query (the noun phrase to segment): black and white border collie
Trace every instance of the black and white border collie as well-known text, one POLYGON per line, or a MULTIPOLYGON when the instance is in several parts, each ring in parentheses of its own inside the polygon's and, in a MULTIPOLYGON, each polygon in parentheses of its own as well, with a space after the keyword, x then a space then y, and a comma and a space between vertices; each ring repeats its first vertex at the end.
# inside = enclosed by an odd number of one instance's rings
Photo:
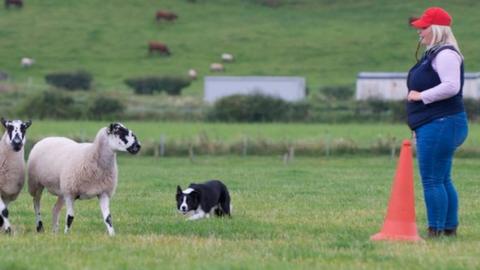
POLYGON ((176 196, 177 204, 177 210, 184 215, 188 214, 192 214, 187 220, 195 220, 207 217, 208 219, 212 213, 218 216, 230 216, 231 209, 229 192, 225 184, 218 180, 211 180, 204 183, 199 184, 191 183, 187 189, 182 191, 181 187, 177 185, 177 192, 176 196))

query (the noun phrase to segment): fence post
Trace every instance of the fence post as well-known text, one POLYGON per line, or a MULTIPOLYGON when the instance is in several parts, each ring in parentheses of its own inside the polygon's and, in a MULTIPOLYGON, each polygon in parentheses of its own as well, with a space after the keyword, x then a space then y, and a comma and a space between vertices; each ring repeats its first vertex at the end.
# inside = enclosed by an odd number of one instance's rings
POLYGON ((326 150, 325 148, 326 156, 329 157, 330 155, 330 154, 331 148, 330 150, 331 144, 330 136, 327 130, 326 141, 326 150))
POLYGON ((87 141, 87 138, 85 129, 82 129, 80 135, 80 140, 82 143, 87 141))
POLYGON ((289 158, 292 162, 294 160, 295 154, 295 149, 293 145, 292 144, 289 148, 288 152, 289 158))
POLYGON ((159 154, 159 145, 156 145, 158 144, 154 141, 153 140, 154 153, 154 157, 157 158, 158 158, 159 154))
POLYGON ((189 148, 189 158, 192 163, 194 162, 194 152, 193 143, 190 143, 189 148))
POLYGON ((394 160, 395 159, 396 149, 396 138, 394 137, 393 136, 390 143, 391 147, 391 160, 394 160))
POLYGON ((164 134, 161 134, 160 141, 160 155, 162 158, 165 154, 165 138, 164 134))
POLYGON ((248 146, 248 139, 245 135, 243 138, 243 145, 242 154, 243 156, 247 156, 248 146))

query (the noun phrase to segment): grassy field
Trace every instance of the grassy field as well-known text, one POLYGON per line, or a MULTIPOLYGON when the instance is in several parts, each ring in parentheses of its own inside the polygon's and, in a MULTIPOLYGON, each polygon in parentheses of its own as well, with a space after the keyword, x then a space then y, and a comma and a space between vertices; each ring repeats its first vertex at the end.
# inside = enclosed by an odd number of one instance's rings
MULTIPOLYGON (((50 233, 50 211, 55 199, 50 195, 43 195, 43 213, 47 232, 40 235, 34 232, 34 218, 30 196, 25 192, 11 205, 10 214, 15 232, 13 236, 0 235, 1 246, 0 259, 2 269, 397 269, 478 269, 480 265, 478 258, 480 234, 477 185, 478 161, 473 159, 456 159, 454 174, 459 192, 461 225, 458 238, 434 240, 416 244, 396 243, 372 243, 368 237, 380 230, 385 213, 396 163, 388 158, 298 158, 286 167, 277 157, 202 157, 191 163, 187 158, 167 158, 135 157, 120 155, 119 161, 120 177, 119 186, 110 206, 117 235, 110 239, 106 234, 97 201, 77 201, 75 221, 70 235, 50 233), (213 178, 222 179, 230 187, 234 209, 233 219, 211 219, 189 222, 176 212, 174 199, 176 184, 185 186, 194 181, 201 181, 213 178)), ((421 236, 425 236, 425 213, 421 191, 416 174, 416 191, 417 223, 421 236)))
MULTIPOLYGON (((50 211, 55 199, 50 195, 44 194, 43 214, 47 232, 41 235, 34 232, 34 216, 30 197, 25 190, 9 209, 15 235, 0 235, 0 269, 479 269, 480 212, 478 208, 478 158, 456 158, 453 172, 460 196, 461 225, 458 238, 411 244, 370 242, 369 237, 380 230, 385 213, 396 163, 386 155, 311 157, 298 156, 286 166, 280 156, 196 156, 193 162, 186 157, 164 158, 119 154, 120 182, 110 207, 117 236, 107 237, 97 201, 77 201, 75 221, 70 235, 50 233, 50 211), (233 207, 233 219, 212 219, 188 222, 176 212, 174 198, 176 186, 213 178, 222 179, 231 189, 233 207)), ((91 0, 73 1, 51 0, 28 0, 22 10, 0 8, 0 69, 10 74, 12 87, 27 93, 46 88, 43 77, 50 72, 84 69, 94 74, 94 91, 121 92, 121 96, 129 95, 122 80, 134 76, 157 75, 184 75, 189 68, 197 69, 201 77, 213 74, 208 71, 209 63, 219 61, 220 53, 229 52, 236 56, 236 62, 227 65, 226 75, 281 75, 304 76, 311 91, 327 85, 353 85, 359 71, 406 71, 412 64, 418 34, 407 26, 407 17, 419 14, 432 3, 413 1, 384 1, 362 0, 353 1, 285 0, 279 8, 269 8, 258 4, 257 0, 197 0, 194 4, 178 0, 147 1, 91 0), (174 54, 170 57, 148 56, 146 44, 150 39, 166 42, 174 54), (179 20, 172 23, 155 23, 154 14, 157 9, 169 9, 179 14, 179 20), (26 56, 35 58, 36 64, 30 69, 21 69, 20 59, 26 56)), ((157 141, 163 135, 169 140, 194 140, 200 136, 231 142, 245 137, 284 141, 313 141, 343 138, 361 145, 372 145, 380 138, 395 138, 399 141, 410 136, 409 128, 401 124, 238 124, 147 122, 125 122, 143 142, 157 141)), ((445 8, 454 16, 454 30, 466 60, 466 72, 477 72, 480 68, 480 52, 476 46, 480 33, 471 29, 480 22, 477 12, 480 2, 471 0, 444 1, 434 3, 445 8)), ((27 133, 30 140, 56 135, 92 140, 99 128, 106 126, 108 122, 35 121, 27 133)), ((420 186, 416 175, 417 222, 421 233, 425 237, 425 211, 420 186)), ((473 123, 465 147, 480 148, 480 126, 473 123)), ((198 79, 186 91, 186 95, 196 100, 202 95, 203 79, 198 79)), ((153 96, 150 102, 155 104, 157 99, 165 100, 164 96, 153 96)))
MULTIPOLYGON (((135 132, 140 141, 147 142, 154 140, 158 141, 163 134, 166 140, 194 140, 200 136, 206 136, 212 139, 230 142, 245 137, 254 138, 262 138, 274 141, 311 141, 342 138, 354 141, 360 146, 368 147, 380 139, 394 138, 398 141, 411 138, 411 133, 405 124, 368 123, 350 124, 315 124, 293 123, 264 123, 260 124, 242 123, 235 124, 194 122, 190 123, 180 122, 123 122, 135 132)), ((34 121, 32 126, 28 131, 28 137, 38 139, 48 136, 63 136, 81 138, 88 141, 93 139, 100 128, 109 124, 109 122, 75 121, 34 121)), ((471 123, 469 129, 469 136, 464 146, 476 148, 480 146, 480 124, 471 123)))
MULTIPOLYGON (((327 85, 354 85, 358 71, 387 71, 404 72, 413 64, 417 33, 407 25, 408 17, 420 14, 431 3, 414 1, 387 1, 359 0, 353 1, 281 0, 282 5, 277 8, 270 8, 259 4, 260 0, 197 0, 195 4, 183 0, 143 1, 93 0, 73 1, 51 0, 29 0, 22 10, 0 8, 0 69, 10 73, 13 82, 23 89, 33 85, 43 88, 45 75, 51 72, 85 69, 95 76, 95 88, 99 90, 116 90, 127 89, 122 80, 134 76, 157 75, 184 75, 190 67, 197 69, 201 77, 212 74, 208 69, 210 63, 220 61, 220 53, 229 52, 236 56, 236 62, 227 65, 225 75, 286 75, 306 77, 308 86, 312 91, 327 85), (148 57, 147 42, 151 40, 164 41, 174 54, 170 57, 148 57), (179 19, 171 23, 155 23, 154 14, 159 9, 171 10, 179 14, 179 19), (19 60, 25 56, 35 58, 36 64, 30 69, 21 69, 19 60)), ((475 72, 480 69, 480 54, 476 45, 480 34, 472 29, 472 25, 478 25, 480 19, 476 14, 480 3, 474 0, 448 1, 434 2, 450 11, 454 19, 454 30, 466 59, 466 71, 475 72)), ((186 90, 186 95, 201 96, 203 87, 203 80, 199 79, 186 90)))

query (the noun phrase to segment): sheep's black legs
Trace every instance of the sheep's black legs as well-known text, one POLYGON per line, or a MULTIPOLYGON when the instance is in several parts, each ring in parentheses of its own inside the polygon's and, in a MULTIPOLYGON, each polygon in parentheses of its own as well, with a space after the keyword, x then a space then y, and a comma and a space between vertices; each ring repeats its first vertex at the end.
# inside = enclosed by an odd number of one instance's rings
POLYGON ((110 199, 107 194, 103 193, 104 194, 99 195, 99 202, 104 222, 107 228, 108 233, 110 236, 114 236, 115 234, 113 226, 110 212, 109 207, 109 201, 110 199))
POLYGON ((43 189, 38 189, 36 192, 34 197, 33 200, 35 214, 36 224, 36 231, 39 232, 43 232, 44 230, 42 221, 41 217, 40 208, 40 202, 42 194, 43 189))
POLYGON ((73 200, 72 196, 68 195, 64 197, 64 198, 67 210, 66 215, 66 223, 64 232, 67 233, 68 233, 72 225, 74 217, 73 200))
POLYGON ((4 229, 5 233, 11 233, 11 227, 8 219, 9 213, 7 207, 7 206, 1 198, 0 199, 0 226, 4 229))
POLYGON ((52 228, 54 233, 56 233, 58 232, 59 222, 59 215, 62 208, 64 204, 64 200, 63 196, 59 196, 57 199, 57 201, 54 206, 52 210, 52 228))

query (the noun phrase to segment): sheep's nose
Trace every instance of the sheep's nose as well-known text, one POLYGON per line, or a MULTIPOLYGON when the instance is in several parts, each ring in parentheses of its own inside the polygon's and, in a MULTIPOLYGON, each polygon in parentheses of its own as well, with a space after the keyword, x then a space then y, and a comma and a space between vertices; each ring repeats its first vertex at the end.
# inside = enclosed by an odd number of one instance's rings
POLYGON ((13 150, 17 152, 21 150, 22 146, 21 140, 20 142, 16 142, 14 140, 12 144, 13 150))
POLYGON ((141 145, 137 143, 136 143, 134 148, 136 151, 136 152, 140 151, 141 147, 141 145))
POLYGON ((141 145, 139 143, 135 142, 134 144, 127 149, 127 151, 131 153, 131 154, 135 154, 139 152, 141 148, 141 145))
POLYGON ((19 151, 22 147, 22 141, 18 135, 14 137, 11 143, 12 146, 14 151, 19 151))

